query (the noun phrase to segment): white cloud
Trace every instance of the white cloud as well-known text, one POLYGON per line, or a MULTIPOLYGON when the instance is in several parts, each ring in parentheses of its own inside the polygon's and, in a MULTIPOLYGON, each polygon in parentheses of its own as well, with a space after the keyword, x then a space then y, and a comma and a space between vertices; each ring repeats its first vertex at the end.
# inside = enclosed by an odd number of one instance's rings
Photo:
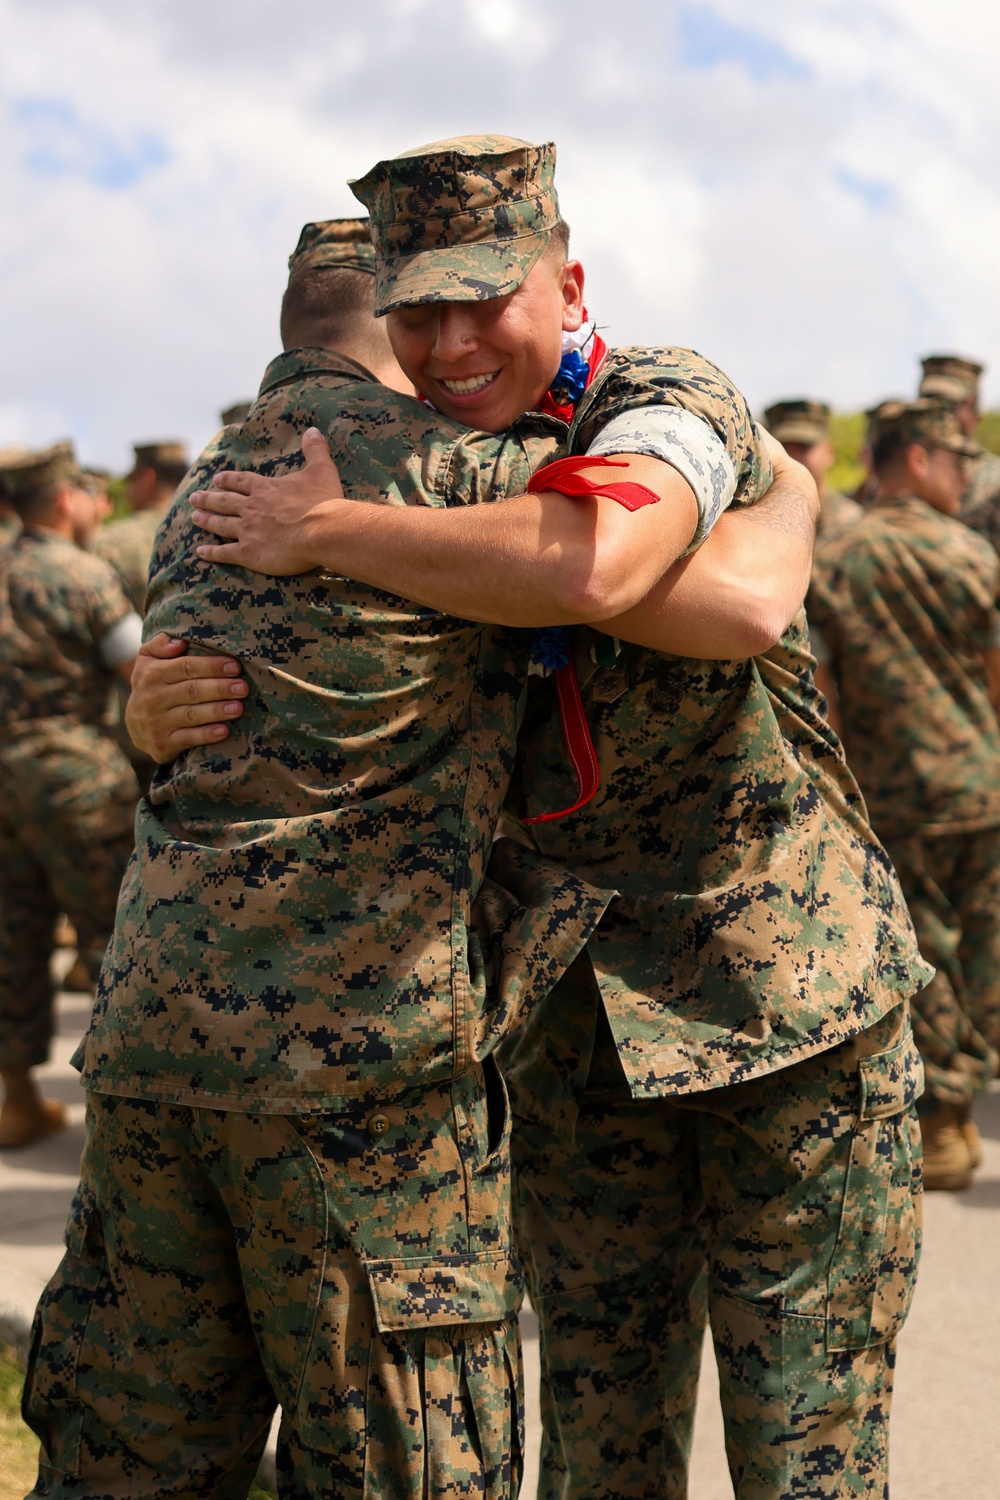
POLYGON ((967 349, 995 366, 987 393, 1000 403, 1000 297, 995 270, 1000 214, 998 165, 1000 9, 968 0, 943 8, 914 0, 622 0, 613 8, 584 0, 373 0, 362 6, 317 6, 304 0, 146 0, 0 0, 0 186, 4 348, 0 366, 0 441, 40 441, 75 431, 86 458, 124 466, 132 438, 179 434, 200 445, 212 430, 220 406, 252 392, 277 343, 277 313, 286 257, 304 220, 356 210, 345 180, 404 145, 481 128, 559 142, 563 206, 590 272, 590 308, 616 339, 690 342, 728 367, 756 402, 805 390, 851 406, 912 387, 916 356, 934 346, 967 349))

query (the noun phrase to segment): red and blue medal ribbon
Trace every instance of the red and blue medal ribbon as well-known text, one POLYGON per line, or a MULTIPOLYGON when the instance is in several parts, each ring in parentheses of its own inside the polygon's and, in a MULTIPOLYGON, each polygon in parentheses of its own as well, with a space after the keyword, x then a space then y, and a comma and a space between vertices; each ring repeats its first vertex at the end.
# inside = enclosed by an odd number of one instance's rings
MULTIPOLYGON (((600 786, 599 763, 587 721, 577 674, 571 656, 571 627, 551 627, 535 631, 532 655, 534 660, 551 670, 555 679, 564 743, 578 782, 577 800, 562 810, 525 817, 524 824, 551 822, 574 813, 592 800, 600 786)), ((659 496, 647 487, 630 481, 614 481, 607 483, 585 477, 581 471, 587 469, 628 467, 628 461, 609 457, 581 455, 563 458, 535 472, 528 485, 528 492, 554 491, 574 498, 596 494, 607 495, 630 511, 658 501, 659 496)))

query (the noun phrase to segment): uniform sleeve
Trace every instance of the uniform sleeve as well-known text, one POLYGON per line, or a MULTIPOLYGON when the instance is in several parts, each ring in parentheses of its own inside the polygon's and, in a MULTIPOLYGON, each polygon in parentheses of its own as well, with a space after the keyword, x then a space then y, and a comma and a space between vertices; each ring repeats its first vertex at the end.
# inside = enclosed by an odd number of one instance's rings
POLYGON ((81 579, 87 625, 92 639, 98 646, 118 624, 136 612, 114 567, 103 559, 87 554, 86 575, 81 579))
MULTIPOLYGON (((729 502, 751 504, 767 491, 774 477, 763 438, 741 393, 720 369, 694 351, 675 348, 625 348, 612 350, 581 402, 569 436, 569 452, 580 454, 600 450, 601 434, 625 415, 648 433, 654 429, 645 413, 658 408, 661 450, 656 453, 701 487, 691 484, 705 514, 698 531, 703 535, 729 502), (702 424, 710 436, 700 439, 690 417, 702 424), (686 413, 688 417, 664 421, 664 413, 686 413), (729 483, 728 469, 732 471, 732 494, 724 500, 729 483), (673 444, 674 457, 667 456, 673 444)), ((652 451, 649 446, 632 451, 652 451)))

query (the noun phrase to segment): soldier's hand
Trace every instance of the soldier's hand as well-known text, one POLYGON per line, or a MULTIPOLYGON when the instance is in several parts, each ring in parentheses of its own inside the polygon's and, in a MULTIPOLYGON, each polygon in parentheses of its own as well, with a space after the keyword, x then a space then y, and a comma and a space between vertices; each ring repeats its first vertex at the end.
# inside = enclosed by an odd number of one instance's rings
POLYGON ((194 523, 225 541, 197 546, 198 555, 206 561, 237 565, 269 575, 285 576, 308 572, 324 564, 325 558, 310 547, 317 528, 323 535, 322 555, 329 552, 331 520, 335 521, 352 503, 344 500, 339 475, 322 433, 310 427, 302 436, 303 467, 276 479, 249 472, 222 472, 215 477, 212 489, 193 492, 190 498, 194 523))
POLYGON ((223 741, 229 734, 228 723, 241 715, 249 684, 242 678, 239 661, 226 657, 190 654, 186 643, 161 633, 144 644, 134 662, 130 696, 125 715, 128 731, 135 745, 161 764, 170 761, 186 748, 223 741))

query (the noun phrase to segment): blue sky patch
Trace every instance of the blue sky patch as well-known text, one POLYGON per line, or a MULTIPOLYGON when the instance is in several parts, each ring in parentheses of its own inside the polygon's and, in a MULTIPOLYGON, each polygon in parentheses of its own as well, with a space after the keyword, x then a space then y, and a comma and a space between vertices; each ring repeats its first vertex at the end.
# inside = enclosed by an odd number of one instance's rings
POLYGON ((676 8, 681 49, 680 60, 684 66, 697 69, 710 69, 720 64, 734 63, 740 66, 756 81, 767 81, 779 76, 800 80, 812 77, 812 69, 764 33, 730 23, 710 7, 702 4, 682 3, 676 8))
POLYGON ((861 201, 868 208, 877 212, 888 207, 893 197, 893 190, 891 184, 874 178, 868 178, 842 166, 834 166, 833 171, 834 179, 843 190, 861 201))
POLYGON ((129 188, 149 173, 165 165, 170 156, 164 141, 151 132, 139 131, 118 138, 101 126, 81 118, 72 102, 58 99, 24 98, 14 102, 13 113, 24 138, 20 162, 30 173, 47 178, 77 177, 100 187, 116 190, 129 188))

